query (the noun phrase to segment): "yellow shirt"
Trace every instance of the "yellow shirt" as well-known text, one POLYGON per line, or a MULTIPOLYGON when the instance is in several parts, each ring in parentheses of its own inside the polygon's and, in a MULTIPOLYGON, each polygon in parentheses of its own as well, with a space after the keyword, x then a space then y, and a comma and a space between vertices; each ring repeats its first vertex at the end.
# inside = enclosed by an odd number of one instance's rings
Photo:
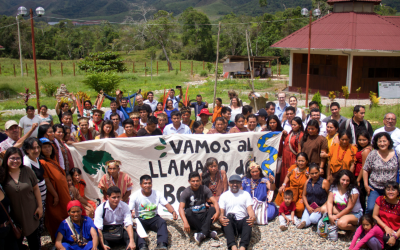
POLYGON ((326 137, 326 138, 328 142, 328 150, 330 150, 330 148, 333 144, 333 142, 334 138, 338 136, 338 133, 337 133, 332 137, 331 138, 328 134, 326 137))

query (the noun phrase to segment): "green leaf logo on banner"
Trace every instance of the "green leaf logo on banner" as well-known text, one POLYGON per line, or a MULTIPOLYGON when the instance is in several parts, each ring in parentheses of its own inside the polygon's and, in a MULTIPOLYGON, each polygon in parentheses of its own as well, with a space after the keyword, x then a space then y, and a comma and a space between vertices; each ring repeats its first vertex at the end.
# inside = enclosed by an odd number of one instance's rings
POLYGON ((82 162, 84 166, 83 165, 83 170, 88 174, 92 175, 97 174, 97 172, 101 169, 105 174, 105 163, 110 160, 114 160, 110 153, 109 153, 105 151, 96 151, 88 150, 85 156, 83 156, 83 160, 82 162))
POLYGON ((156 146, 155 149, 158 150, 162 150, 166 148, 165 146, 156 146))
POLYGON ((160 155, 160 158, 162 158, 166 156, 167 154, 168 153, 164 152, 160 155))
POLYGON ((163 145, 167 145, 167 144, 164 139, 160 137, 159 139, 160 141, 163 145))

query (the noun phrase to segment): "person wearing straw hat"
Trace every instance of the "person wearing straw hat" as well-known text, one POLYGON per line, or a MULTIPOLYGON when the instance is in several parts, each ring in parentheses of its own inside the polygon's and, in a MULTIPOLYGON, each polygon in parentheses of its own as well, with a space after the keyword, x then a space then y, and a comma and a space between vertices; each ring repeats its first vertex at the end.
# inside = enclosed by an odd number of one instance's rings
POLYGON ((104 113, 105 112, 99 109, 95 109, 94 111, 93 109, 93 119, 89 121, 89 128, 93 128, 98 132, 100 132, 101 123, 103 122, 102 116, 104 113))
POLYGON ((79 142, 91 140, 95 140, 94 139, 99 133, 94 129, 89 129, 89 121, 90 119, 86 117, 80 117, 82 118, 78 118, 78 123, 79 127, 78 130, 73 133, 72 134, 75 141, 75 142, 79 142))
POLYGON ((242 178, 238 175, 232 175, 229 179, 229 190, 221 195, 218 203, 220 207, 221 215, 219 218, 224 233, 227 240, 227 245, 229 249, 238 250, 235 238, 240 233, 241 239, 239 245, 241 250, 247 249, 251 238, 252 227, 256 219, 253 207, 253 201, 249 193, 241 189, 242 178))
POLYGON ((68 216, 64 221, 62 221, 57 231, 56 241, 55 246, 58 249, 85 250, 97 249, 98 243, 98 236, 96 228, 92 219, 84 214, 84 210, 82 204, 78 200, 74 200, 69 202, 67 206, 68 216))
POLYGON ((214 115, 211 112, 210 114, 208 108, 203 108, 198 114, 197 116, 200 117, 200 121, 202 122, 204 129, 203 133, 205 134, 209 133, 208 132, 211 128, 212 127, 212 123, 209 121, 209 117, 214 115))
POLYGON ((121 161, 117 160, 110 160, 105 163, 106 167, 106 173, 101 179, 98 186, 101 190, 103 194, 103 200, 107 200, 106 196, 108 188, 113 186, 117 186, 121 190, 122 200, 123 201, 128 204, 129 202, 129 197, 131 194, 133 184, 130 176, 120 170, 120 165, 122 165, 121 161))

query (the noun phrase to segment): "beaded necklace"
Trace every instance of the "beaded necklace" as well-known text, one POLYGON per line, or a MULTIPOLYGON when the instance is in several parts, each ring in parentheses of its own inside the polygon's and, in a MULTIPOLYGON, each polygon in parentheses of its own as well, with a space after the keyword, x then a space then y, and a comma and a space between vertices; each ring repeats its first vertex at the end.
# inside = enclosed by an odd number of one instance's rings
POLYGON ((348 145, 346 149, 344 151, 340 160, 339 156, 340 148, 342 147, 339 146, 337 153, 337 162, 342 162, 347 151, 350 147, 350 145, 348 145))

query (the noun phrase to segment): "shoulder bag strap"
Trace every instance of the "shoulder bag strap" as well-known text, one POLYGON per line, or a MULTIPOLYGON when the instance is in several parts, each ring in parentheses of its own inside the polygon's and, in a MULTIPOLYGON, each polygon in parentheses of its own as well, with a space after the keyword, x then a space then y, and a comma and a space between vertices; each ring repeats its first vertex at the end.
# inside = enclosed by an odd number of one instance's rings
POLYGON ((105 205, 107 201, 103 203, 103 213, 102 218, 104 222, 105 213, 106 213, 105 209, 105 205))
POLYGON ((398 183, 400 183, 400 172, 399 174, 400 168, 400 164, 397 152, 398 151, 394 150, 396 158, 397 158, 398 164, 398 168, 397 172, 396 181, 398 183))
POLYGON ((13 223, 12 219, 10 218, 12 217, 10 217, 8 212, 0 200, 0 203, 7 216, 10 223, 13 223))

